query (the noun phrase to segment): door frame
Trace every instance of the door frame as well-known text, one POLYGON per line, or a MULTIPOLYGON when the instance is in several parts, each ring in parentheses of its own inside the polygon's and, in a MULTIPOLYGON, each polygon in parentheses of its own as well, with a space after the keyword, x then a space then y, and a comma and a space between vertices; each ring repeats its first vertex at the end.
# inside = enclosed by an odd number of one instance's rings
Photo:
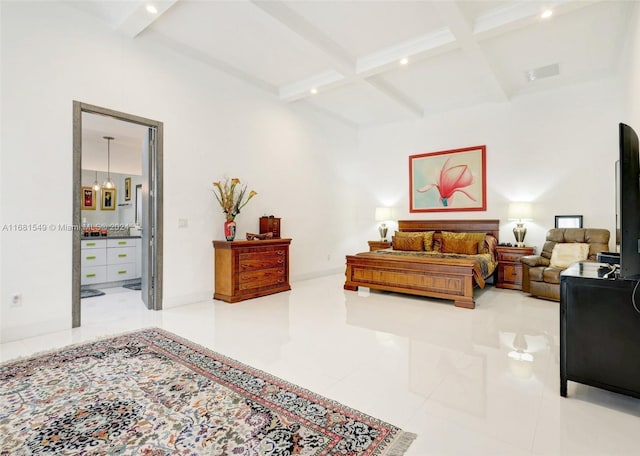
POLYGON ((152 235, 153 248, 152 260, 154 268, 148 266, 147 271, 155 271, 156 275, 148 280, 153 285, 152 301, 149 308, 155 310, 162 310, 163 244, 163 123, 158 121, 73 100, 73 210, 72 214, 74 230, 72 232, 72 327, 79 327, 81 323, 81 241, 82 237, 80 204, 81 198, 82 148, 82 112, 106 116, 156 129, 157 135, 156 152, 148 163, 149 169, 145 170, 149 178, 149 188, 154 190, 153 207, 149 213, 153 214, 149 227, 145 227, 152 235))

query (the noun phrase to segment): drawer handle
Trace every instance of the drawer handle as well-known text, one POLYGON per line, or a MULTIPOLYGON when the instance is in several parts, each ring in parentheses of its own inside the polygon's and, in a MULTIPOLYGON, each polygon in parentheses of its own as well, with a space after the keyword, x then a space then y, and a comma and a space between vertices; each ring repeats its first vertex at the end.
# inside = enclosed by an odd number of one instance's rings
POLYGON ((126 245, 127 243, 127 241, 118 241, 118 245, 126 245))
POLYGON ((127 254, 118 254, 118 257, 122 258, 127 256, 127 254))
POLYGON ((94 277, 97 275, 94 273, 88 273, 90 274, 86 274, 87 279, 88 278, 94 277))
POLYGON ((126 274, 127 272, 127 270, 120 270, 119 269, 118 274, 126 274))
POLYGON ((250 266, 247 264, 243 264, 240 266, 244 269, 248 268, 250 266))
POLYGON ((94 256, 87 256, 86 259, 89 260, 94 260, 97 258, 94 256))
POLYGON ((97 244, 94 242, 90 242, 86 243, 86 246, 94 246, 97 244))
POLYGON ((277 263, 281 264, 284 263, 284 259, 281 258, 277 260, 277 263))
POLYGON ((279 255, 284 255, 285 251, 284 253, 284 250, 278 250, 277 253, 279 255))

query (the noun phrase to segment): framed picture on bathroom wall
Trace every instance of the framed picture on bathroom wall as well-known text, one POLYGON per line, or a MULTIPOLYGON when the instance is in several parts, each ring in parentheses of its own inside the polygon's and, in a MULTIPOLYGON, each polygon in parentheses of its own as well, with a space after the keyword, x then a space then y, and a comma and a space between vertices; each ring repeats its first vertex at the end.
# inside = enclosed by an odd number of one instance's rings
POLYGON ((96 192, 92 187, 84 186, 81 189, 81 210, 96 210, 96 192))
POLYGON ((125 194, 125 201, 130 201, 131 199, 131 177, 127 177, 126 179, 125 177, 125 184, 124 188, 125 194))
POLYGON ((115 210, 116 206, 116 188, 111 189, 107 189, 103 188, 101 192, 101 210, 115 210))

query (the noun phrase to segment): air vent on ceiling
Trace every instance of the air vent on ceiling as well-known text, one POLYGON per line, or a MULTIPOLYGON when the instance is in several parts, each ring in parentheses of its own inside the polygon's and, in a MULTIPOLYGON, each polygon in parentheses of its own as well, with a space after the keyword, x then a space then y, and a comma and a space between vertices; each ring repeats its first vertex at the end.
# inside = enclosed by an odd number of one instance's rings
POLYGON ((531 82, 537 80, 559 75, 559 63, 553 64, 529 70, 525 72, 525 76, 528 82, 531 82))

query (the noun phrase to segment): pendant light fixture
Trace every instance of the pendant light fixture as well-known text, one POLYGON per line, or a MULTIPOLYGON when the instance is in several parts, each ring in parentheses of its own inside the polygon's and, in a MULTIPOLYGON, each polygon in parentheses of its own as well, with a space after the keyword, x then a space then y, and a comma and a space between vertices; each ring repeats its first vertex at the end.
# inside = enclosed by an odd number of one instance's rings
POLYGON ((113 182, 110 177, 110 141, 114 139, 114 137, 106 136, 102 137, 107 140, 108 146, 108 175, 107 180, 103 183, 103 188, 111 189, 115 187, 114 183, 113 182))
POLYGON ((95 180, 92 186, 93 190, 97 192, 100 191, 101 187, 99 182, 98 179, 98 172, 96 169, 95 173, 96 175, 95 180))

